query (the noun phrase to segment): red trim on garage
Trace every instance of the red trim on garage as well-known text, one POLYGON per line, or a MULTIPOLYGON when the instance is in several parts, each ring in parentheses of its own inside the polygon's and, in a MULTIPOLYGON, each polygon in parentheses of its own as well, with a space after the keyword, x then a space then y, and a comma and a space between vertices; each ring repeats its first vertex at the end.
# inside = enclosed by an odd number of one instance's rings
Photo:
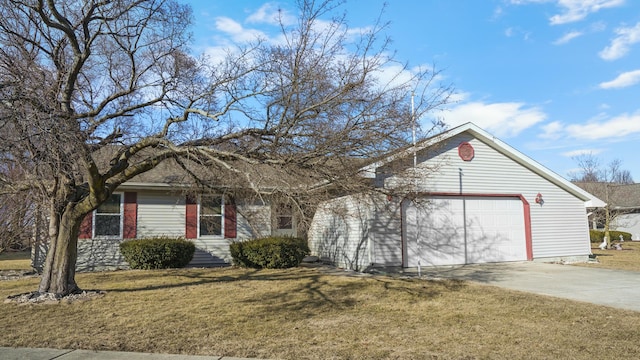
MULTIPOLYGON (((532 241, 531 218, 530 205, 526 199, 522 194, 489 194, 467 193, 434 192, 422 192, 414 195, 417 196, 440 196, 463 197, 508 197, 520 199, 523 204, 524 222, 525 231, 526 251, 527 260, 529 261, 533 260, 532 241)), ((403 267, 405 263, 404 254, 406 251, 406 242, 403 233, 402 245, 403 267)))
POLYGON ((525 228, 526 245, 527 259, 529 261, 533 260, 532 239, 531 216, 530 209, 530 205, 523 195, 519 195, 519 197, 523 203, 524 210, 525 224, 524 222, 525 228))
POLYGON ((124 192, 124 206, 123 237, 125 239, 131 239, 136 238, 137 220, 137 192, 124 192))

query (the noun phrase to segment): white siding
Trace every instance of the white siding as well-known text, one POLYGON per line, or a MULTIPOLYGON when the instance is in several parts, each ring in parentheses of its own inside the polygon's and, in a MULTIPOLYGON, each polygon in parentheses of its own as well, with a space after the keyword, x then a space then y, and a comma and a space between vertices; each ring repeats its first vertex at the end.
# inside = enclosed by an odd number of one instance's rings
POLYGON ((185 221, 186 217, 185 200, 185 196, 183 195, 157 191, 158 192, 139 192, 137 200, 138 202, 138 216, 137 237, 142 238, 165 235, 172 236, 184 237, 186 228, 185 221))
POLYGON ((237 240, 269 236, 271 233, 271 207, 269 203, 263 203, 257 200, 253 202, 242 202, 238 204, 237 211, 237 240))
POLYGON ((401 226, 400 209, 397 202, 387 200, 380 196, 355 195, 340 198, 324 203, 317 209, 309 231, 309 243, 312 253, 341 267, 357 270, 363 270, 371 266, 402 266, 402 255, 401 236, 399 230, 401 226))
POLYGON ((384 197, 378 197, 374 203, 375 212, 371 226, 372 250, 373 257, 372 262, 374 266, 401 267, 403 257, 402 250, 402 236, 401 232, 402 226, 402 201, 398 198, 388 199, 384 197))
POLYGON ((309 243, 312 253, 341 267, 357 270, 363 270, 370 265, 369 224, 372 212, 368 204, 355 197, 347 196, 330 201, 320 206, 316 211, 309 232, 309 243))
MULTIPOLYGON (((532 241, 534 259, 585 256, 590 253, 590 245, 588 239, 588 229, 584 202, 522 165, 507 157, 487 144, 467 134, 461 134, 444 141, 439 145, 436 151, 424 151, 418 154, 420 176, 416 183, 418 191, 447 193, 498 194, 522 194, 529 203, 531 211, 532 241), (470 161, 466 162, 460 159, 457 148, 462 141, 468 141, 475 149, 475 157, 470 161), (538 193, 543 195, 544 205, 535 204, 535 198, 538 193)), ((385 187, 397 187, 407 183, 407 176, 393 174, 387 177, 380 172, 377 183, 383 182, 385 187)))
MULTIPOLYGON (((630 213, 626 214, 622 214, 616 216, 612 223, 612 228, 616 230, 621 231, 628 232, 632 234, 632 240, 640 241, 640 213, 630 213)), ((616 238, 611 240, 617 240, 616 238)))

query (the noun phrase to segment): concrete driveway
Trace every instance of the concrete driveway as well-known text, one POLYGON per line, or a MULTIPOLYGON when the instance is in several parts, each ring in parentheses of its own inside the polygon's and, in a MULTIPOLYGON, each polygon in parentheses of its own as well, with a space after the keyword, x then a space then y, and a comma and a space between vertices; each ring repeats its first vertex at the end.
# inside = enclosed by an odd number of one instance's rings
POLYGON ((535 262, 518 262, 512 263, 469 265, 454 267, 422 268, 422 276, 441 278, 454 278, 467 280, 510 289, 604 305, 622 309, 640 311, 640 273, 636 272, 582 267, 577 266, 541 263, 535 262))

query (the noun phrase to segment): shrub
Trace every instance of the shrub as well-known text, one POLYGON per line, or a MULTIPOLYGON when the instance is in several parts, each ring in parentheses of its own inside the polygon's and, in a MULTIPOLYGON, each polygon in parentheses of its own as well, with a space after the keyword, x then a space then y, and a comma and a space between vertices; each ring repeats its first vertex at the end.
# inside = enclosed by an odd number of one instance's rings
POLYGON ((604 232, 599 230, 590 229, 589 232, 590 238, 590 242, 593 243, 601 243, 603 240, 604 236, 604 232))
MULTIPOLYGON (((603 242, 604 238, 604 231, 590 229, 590 239, 591 243, 599 243, 603 242)), ((618 241, 621 234, 626 242, 631 240, 631 233, 619 231, 610 230, 609 233, 610 233, 611 241, 618 241)))
POLYGON ((310 253, 307 243, 304 239, 289 237, 269 237, 237 242, 230 244, 230 251, 235 265, 244 267, 259 268, 280 269, 294 267, 299 265, 304 257, 310 253))
POLYGON ((181 238, 159 237, 126 241, 120 244, 120 251, 124 258, 129 264, 131 269, 154 269, 177 268, 186 266, 192 260, 195 250, 195 244, 181 238))
POLYGON ((627 232, 619 231, 610 231, 611 240, 615 241, 618 240, 619 240, 620 235, 622 235, 624 241, 630 241, 631 239, 632 234, 627 232))

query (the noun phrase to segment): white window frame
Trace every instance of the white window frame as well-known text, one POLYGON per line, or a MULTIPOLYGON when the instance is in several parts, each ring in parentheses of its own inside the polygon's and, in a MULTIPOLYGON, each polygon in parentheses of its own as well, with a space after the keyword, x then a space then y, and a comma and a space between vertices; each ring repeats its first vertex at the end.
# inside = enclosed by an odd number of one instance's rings
POLYGON ((281 203, 276 206, 275 213, 275 226, 276 230, 289 231, 295 231, 295 225, 293 205, 289 204, 281 203), (280 218, 290 218, 290 227, 288 228, 280 227, 280 218), (282 211, 286 209, 287 207, 289 211, 286 214, 282 211))
POLYGON ((214 239, 224 238, 225 234, 225 220, 226 216, 225 211, 225 201, 224 196, 215 194, 209 195, 199 195, 197 205, 197 237, 207 239, 216 238, 214 239), (221 235, 201 235, 200 229, 201 229, 200 223, 201 217, 201 206, 203 197, 219 197, 221 201, 221 209, 220 213, 221 221, 221 235))
POLYGON ((297 218, 296 213, 294 209, 293 204, 287 203, 275 203, 272 208, 272 235, 283 236, 296 236, 297 232, 297 218), (291 228, 289 229, 279 228, 279 220, 282 216, 280 211, 286 206, 289 206, 291 210, 289 214, 284 216, 291 216, 291 228))
MULTIPOLYGON (((119 208, 120 210, 119 214, 120 218, 119 231, 119 235, 96 235, 96 219, 97 209, 94 210, 92 214, 92 238, 102 238, 121 239, 123 238, 124 216, 124 193, 120 192, 115 192, 111 195, 120 195, 120 204, 119 208)), ((103 216, 102 214, 98 216, 103 216)), ((116 215, 111 215, 114 216, 116 215)))

